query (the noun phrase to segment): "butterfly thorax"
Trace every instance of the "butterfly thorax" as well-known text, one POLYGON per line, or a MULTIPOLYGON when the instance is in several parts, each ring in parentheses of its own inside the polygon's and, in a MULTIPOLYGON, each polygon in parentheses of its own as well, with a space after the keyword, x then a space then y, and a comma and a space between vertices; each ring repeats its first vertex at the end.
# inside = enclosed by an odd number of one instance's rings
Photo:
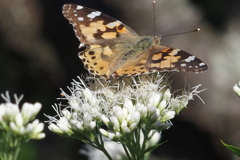
POLYGON ((150 49, 153 44, 154 46, 154 42, 155 42, 153 38, 154 37, 144 37, 144 36, 138 41, 137 41, 136 45, 133 47, 139 51, 144 51, 149 49, 149 47, 150 49))
MULTIPOLYGON (((129 75, 129 72, 136 72, 134 68, 131 67, 135 66, 134 67, 138 66, 144 68, 145 63, 144 59, 147 59, 147 54, 149 51, 156 43, 153 37, 147 36, 143 36, 135 38, 131 38, 127 40, 123 43, 112 44, 112 51, 118 55, 118 56, 115 55, 113 60, 112 58, 112 65, 110 64, 108 72, 110 76, 115 70, 115 76, 118 76, 129 75)), ((142 72, 139 68, 138 71, 142 72)))

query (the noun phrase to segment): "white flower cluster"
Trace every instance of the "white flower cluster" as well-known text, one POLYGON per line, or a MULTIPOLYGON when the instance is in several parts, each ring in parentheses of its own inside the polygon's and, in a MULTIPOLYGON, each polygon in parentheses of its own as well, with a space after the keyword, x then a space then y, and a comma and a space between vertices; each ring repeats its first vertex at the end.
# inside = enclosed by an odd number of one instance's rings
POLYGON ((107 82, 96 79, 85 84, 79 77, 79 81, 74 81, 69 89, 72 95, 69 95, 64 92, 62 94, 68 102, 69 106, 62 110, 58 110, 61 105, 55 105, 54 108, 59 116, 57 117, 48 116, 50 124, 49 129, 54 132, 61 135, 75 136, 78 133, 90 135, 97 130, 99 130, 101 134, 115 141, 119 141, 121 138, 137 129, 144 130, 148 129, 149 130, 161 131, 169 128, 173 124, 169 121, 183 109, 192 98, 199 93, 198 86, 192 91, 186 91, 181 95, 173 97, 168 86, 165 76, 159 75, 144 75, 137 77, 130 77, 126 79, 114 82, 107 82), (101 126, 107 126, 107 129, 103 127, 101 126))
POLYGON ((16 103, 17 104, 15 104, 10 101, 10 97, 8 92, 6 92, 6 95, 1 94, 1 97, 7 102, 5 103, 0 104, 0 131, 3 132, 12 133, 12 134, 20 137, 21 136, 25 137, 27 139, 41 139, 45 137, 45 133, 42 133, 44 126, 44 124, 39 122, 37 119, 32 122, 31 122, 35 117, 37 115, 41 108, 41 104, 39 103, 32 104, 28 103, 24 103, 20 111, 19 107, 19 103, 22 98, 22 96, 18 98, 16 97, 18 96, 14 95, 16 103))

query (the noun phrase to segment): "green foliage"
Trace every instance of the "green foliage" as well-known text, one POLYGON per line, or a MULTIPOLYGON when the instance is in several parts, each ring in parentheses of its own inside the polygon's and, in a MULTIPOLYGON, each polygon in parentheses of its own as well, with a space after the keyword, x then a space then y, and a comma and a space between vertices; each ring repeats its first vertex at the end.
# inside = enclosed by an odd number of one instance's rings
POLYGON ((151 152, 160 146, 166 143, 168 141, 164 141, 166 142, 160 143, 158 144, 147 148, 144 152, 144 154, 148 152, 151 152))
POLYGON ((237 155, 238 155, 239 158, 240 156, 240 148, 230 145, 229 145, 225 143, 221 140, 220 140, 223 145, 237 155))

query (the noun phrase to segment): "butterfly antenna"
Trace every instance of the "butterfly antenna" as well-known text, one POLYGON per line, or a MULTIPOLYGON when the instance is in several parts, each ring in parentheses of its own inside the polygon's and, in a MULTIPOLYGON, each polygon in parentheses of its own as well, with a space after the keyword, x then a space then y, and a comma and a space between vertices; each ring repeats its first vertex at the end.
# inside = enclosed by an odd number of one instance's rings
POLYGON ((154 25, 154 29, 153 27, 154 31, 154 38, 156 34, 155 35, 156 28, 155 30, 156 26, 156 22, 154 21, 156 21, 155 14, 155 1, 153 1, 153 15, 154 25))
POLYGON ((163 37, 172 36, 173 35, 177 35, 189 33, 200 31, 200 28, 197 28, 197 29, 190 31, 177 33, 166 35, 161 36, 163 37))

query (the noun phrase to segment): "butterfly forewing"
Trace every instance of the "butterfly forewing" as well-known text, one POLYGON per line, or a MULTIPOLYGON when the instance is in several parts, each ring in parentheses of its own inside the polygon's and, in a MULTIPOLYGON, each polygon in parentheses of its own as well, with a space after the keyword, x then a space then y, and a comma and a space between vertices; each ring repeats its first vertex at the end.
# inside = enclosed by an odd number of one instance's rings
POLYGON ((68 19, 69 21, 73 26, 76 35, 80 41, 81 42, 87 44, 98 44, 107 43, 105 42, 109 40, 109 44, 111 42, 110 40, 121 38, 131 38, 138 37, 138 36, 135 31, 134 31, 129 27, 116 19, 98 11, 85 7, 79 5, 71 4, 65 4, 63 7, 63 13, 64 17, 68 19))

